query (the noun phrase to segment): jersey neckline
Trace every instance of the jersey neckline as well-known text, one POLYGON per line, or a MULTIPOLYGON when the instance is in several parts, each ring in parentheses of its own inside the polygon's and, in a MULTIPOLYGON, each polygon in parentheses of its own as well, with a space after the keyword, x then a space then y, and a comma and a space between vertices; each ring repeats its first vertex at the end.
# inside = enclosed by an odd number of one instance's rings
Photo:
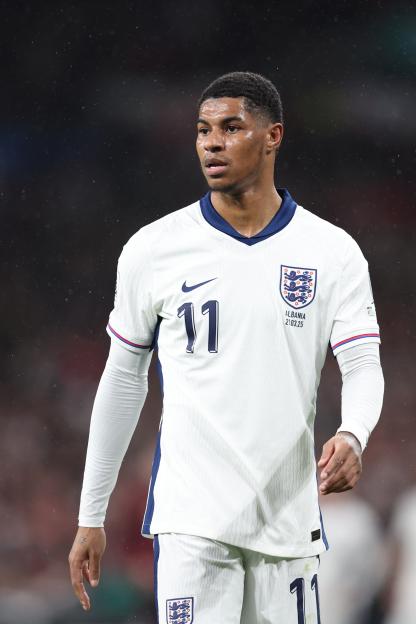
POLYGON ((214 228, 230 236, 240 242, 250 246, 262 241, 277 233, 287 226, 293 217, 297 206, 287 189, 279 188, 277 191, 282 199, 282 203, 278 211, 267 225, 259 232, 252 237, 248 237, 241 234, 227 221, 217 212, 212 203, 211 198, 211 191, 209 191, 200 199, 200 206, 202 214, 206 221, 214 228))

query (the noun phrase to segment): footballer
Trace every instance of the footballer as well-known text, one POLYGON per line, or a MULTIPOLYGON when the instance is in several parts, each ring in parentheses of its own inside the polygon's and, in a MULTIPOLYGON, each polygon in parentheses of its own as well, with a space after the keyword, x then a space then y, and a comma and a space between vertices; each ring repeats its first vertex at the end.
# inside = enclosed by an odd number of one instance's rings
POLYGON ((142 228, 125 244, 119 259, 115 302, 106 327, 112 343, 93 407, 79 515, 79 526, 69 558, 73 590, 86 611, 91 606, 84 582, 97 586, 105 543, 104 521, 109 498, 146 397, 148 367, 156 348, 162 379, 163 406, 141 535, 153 539, 156 606, 159 624, 285 624, 320 623, 318 557, 328 546, 317 497, 353 489, 361 474, 361 455, 380 414, 384 384, 379 355, 379 332, 367 262, 352 236, 300 206, 288 190, 274 187, 275 160, 283 138, 283 115, 279 93, 268 79, 252 72, 233 72, 218 78, 204 90, 198 104, 196 149, 209 190, 201 199, 142 228), (317 469, 314 453, 314 426, 317 390, 329 343, 343 376, 341 422, 323 448, 317 469))

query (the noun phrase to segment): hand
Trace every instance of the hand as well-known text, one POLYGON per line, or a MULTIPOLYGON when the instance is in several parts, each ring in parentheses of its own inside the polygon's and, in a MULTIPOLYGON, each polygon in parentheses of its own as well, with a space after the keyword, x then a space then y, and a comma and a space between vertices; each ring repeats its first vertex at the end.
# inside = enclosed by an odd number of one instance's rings
POLYGON ((360 443, 354 435, 348 432, 339 432, 324 444, 322 454, 317 466, 322 469, 320 476, 322 481, 319 490, 324 495, 334 492, 343 492, 353 488, 359 480, 362 470, 362 464, 361 459, 362 451, 360 443))
POLYGON ((93 588, 99 584, 100 570, 100 562, 106 546, 106 536, 103 528, 97 528, 79 527, 72 547, 68 558, 69 562, 71 582, 75 594, 79 600, 84 610, 89 610, 91 605, 89 597, 85 589, 84 582, 85 577, 93 588))

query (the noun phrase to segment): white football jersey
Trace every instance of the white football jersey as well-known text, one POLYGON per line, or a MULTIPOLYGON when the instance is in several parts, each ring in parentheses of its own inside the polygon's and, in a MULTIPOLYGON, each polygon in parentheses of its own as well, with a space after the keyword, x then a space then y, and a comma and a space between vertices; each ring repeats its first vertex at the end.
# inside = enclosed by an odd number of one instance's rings
POLYGON ((307 557, 322 552, 327 546, 319 508, 314 450, 314 423, 317 389, 329 341, 335 354, 355 344, 380 341, 366 260, 350 235, 297 205, 286 190, 279 189, 283 205, 264 230, 252 238, 243 237, 214 210, 209 193, 201 200, 144 227, 127 242, 119 259, 116 300, 107 328, 111 337, 130 350, 147 350, 157 344, 163 387, 163 410, 142 531, 143 536, 169 532, 197 535, 281 557, 307 557))

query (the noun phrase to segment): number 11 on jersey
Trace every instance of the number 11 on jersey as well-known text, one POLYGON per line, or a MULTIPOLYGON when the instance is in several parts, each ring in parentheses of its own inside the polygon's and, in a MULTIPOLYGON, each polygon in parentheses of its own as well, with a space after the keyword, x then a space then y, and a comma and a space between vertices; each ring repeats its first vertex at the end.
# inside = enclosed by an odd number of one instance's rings
MULTIPOLYGON (((201 309, 202 315, 208 315, 208 351, 211 353, 218 353, 218 332, 219 304, 217 300, 209 300, 202 305, 201 309)), ((185 328, 187 335, 187 339, 186 353, 194 353, 194 346, 196 338, 196 333, 194 309, 194 303, 188 302, 180 306, 177 311, 177 316, 180 318, 184 317, 185 324, 185 328)))

